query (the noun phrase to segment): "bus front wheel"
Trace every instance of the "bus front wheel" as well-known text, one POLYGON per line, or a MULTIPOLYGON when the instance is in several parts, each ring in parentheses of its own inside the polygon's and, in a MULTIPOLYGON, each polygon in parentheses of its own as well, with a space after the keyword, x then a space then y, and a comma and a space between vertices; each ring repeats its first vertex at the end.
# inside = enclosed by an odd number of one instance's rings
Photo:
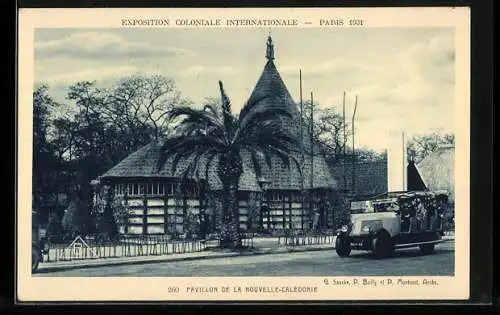
POLYGON ((350 243, 345 237, 341 236, 337 236, 335 243, 335 250, 339 257, 348 257, 351 251, 350 243))

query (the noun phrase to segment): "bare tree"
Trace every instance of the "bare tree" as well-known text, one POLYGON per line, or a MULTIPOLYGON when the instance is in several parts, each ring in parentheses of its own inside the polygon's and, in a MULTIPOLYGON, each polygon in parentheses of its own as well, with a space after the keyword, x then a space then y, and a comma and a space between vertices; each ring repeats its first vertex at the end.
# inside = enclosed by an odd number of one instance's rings
MULTIPOLYGON (((313 115, 314 119, 313 132, 313 141, 320 146, 323 152, 322 153, 326 155, 329 161, 333 163, 337 162, 343 153, 344 146, 346 146, 351 135, 348 124, 345 122, 346 136, 344 140, 344 122, 341 114, 337 112, 335 107, 321 108, 316 102, 313 106, 313 115)), ((303 104, 303 110, 302 117, 303 123, 307 126, 307 130, 310 130, 311 118, 310 120, 311 102, 306 100, 303 104)))
POLYGON ((455 145, 455 138, 454 134, 443 134, 436 132, 426 134, 420 134, 413 137, 408 141, 407 146, 407 150, 408 158, 413 160, 415 163, 419 163, 423 159, 444 145, 455 145))
POLYGON ((176 88, 173 80, 159 75, 152 76, 133 76, 120 80, 116 86, 111 89, 107 101, 109 103, 108 110, 116 117, 120 117, 119 121, 128 125, 136 124, 140 128, 146 128, 152 126, 154 138, 164 134, 168 129, 166 116, 171 109, 177 106, 184 106, 189 105, 189 101, 181 96, 181 94, 176 88))

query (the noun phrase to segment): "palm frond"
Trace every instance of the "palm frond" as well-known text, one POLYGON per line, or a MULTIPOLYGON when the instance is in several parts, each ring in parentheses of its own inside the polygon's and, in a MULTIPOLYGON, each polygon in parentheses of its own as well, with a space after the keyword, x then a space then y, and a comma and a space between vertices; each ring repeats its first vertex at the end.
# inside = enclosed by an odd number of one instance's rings
POLYGON ((239 128, 238 129, 234 136, 233 142, 236 142, 239 137, 243 134, 247 134, 256 129, 270 125, 274 128, 282 129, 283 123, 287 122, 291 122, 292 115, 291 110, 287 108, 277 107, 271 107, 269 108, 264 108, 250 113, 240 120, 239 128))
POLYGON ((188 177, 194 177, 195 181, 199 183, 199 175, 197 171, 199 169, 200 159, 202 157, 208 152, 211 152, 209 151, 198 151, 190 155, 194 157, 186 168, 182 173, 181 176, 181 180, 185 182, 187 181, 188 177))
POLYGON ((254 169, 256 177, 259 178, 262 174, 262 170, 261 165, 259 160, 257 148, 252 147, 247 150, 250 152, 250 156, 252 161, 252 165, 254 169))
POLYGON ((274 104, 258 104, 248 111, 244 116, 240 116, 240 124, 243 125, 250 124, 260 118, 265 120, 267 115, 270 119, 274 119, 277 117, 281 117, 292 118, 293 116, 291 108, 285 104, 281 104, 279 101, 274 104))
POLYGON ((217 127, 222 129, 223 125, 217 114, 215 114, 210 111, 196 109, 189 107, 183 107, 177 107, 170 110, 168 118, 171 120, 181 117, 181 116, 185 116, 179 125, 181 126, 186 123, 196 123, 200 125, 200 129, 203 126, 212 126, 217 127))
POLYGON ((175 168, 180 158, 188 156, 188 153, 192 152, 201 151, 205 151, 211 149, 225 150, 225 146, 221 143, 215 138, 210 136, 204 135, 181 135, 183 134, 177 136, 166 139, 161 149, 161 153, 157 165, 157 169, 160 170, 166 162, 169 157, 175 155, 174 161, 176 161, 175 168))
POLYGON ((267 149, 267 145, 256 145, 256 147, 260 148, 261 151, 268 168, 271 169, 272 167, 272 160, 271 155, 265 153, 267 149))
POLYGON ((219 113, 217 109, 210 104, 205 104, 203 108, 203 110, 211 112, 215 117, 218 117, 219 115, 219 113))
POLYGON ((299 144, 297 138, 293 135, 288 132, 281 129, 272 129, 262 128, 257 130, 252 134, 248 136, 243 139, 241 144, 247 146, 257 146, 264 147, 269 145, 274 146, 281 150, 288 151, 298 151, 297 149, 299 144))
POLYGON ((219 86, 221 95, 222 111, 224 125, 228 139, 230 134, 232 134, 234 123, 234 117, 231 112, 231 103, 229 99, 224 90, 224 89, 222 81, 219 81, 219 86))
POLYGON ((178 166, 181 161, 185 160, 189 160, 190 157, 194 154, 198 153, 197 148, 184 148, 183 150, 179 150, 173 154, 173 158, 171 166, 171 172, 174 176, 177 171, 178 166))
POLYGON ((290 159, 296 166, 300 176, 302 177, 303 176, 302 172, 302 168, 300 163, 293 155, 286 151, 277 148, 269 145, 268 149, 270 152, 276 156, 281 159, 285 166, 290 169, 290 159))
POLYGON ((239 116, 240 120, 244 118, 251 110, 258 106, 265 104, 264 101, 270 98, 272 98, 272 96, 266 94, 248 101, 242 108, 240 111, 239 116))

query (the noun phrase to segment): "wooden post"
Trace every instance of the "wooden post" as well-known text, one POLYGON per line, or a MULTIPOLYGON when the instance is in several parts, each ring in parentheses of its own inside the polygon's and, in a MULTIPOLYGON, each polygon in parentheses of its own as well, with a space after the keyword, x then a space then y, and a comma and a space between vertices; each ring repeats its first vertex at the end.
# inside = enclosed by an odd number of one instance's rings
POLYGON ((291 190, 289 193, 289 225, 289 229, 292 229, 293 227, 293 223, 292 218, 293 220, 292 207, 292 201, 293 193, 291 190))
POLYGON ((304 176, 303 172, 304 168, 303 169, 304 161, 304 149, 303 128, 304 128, 303 121, 303 108, 302 85, 302 79, 301 70, 299 70, 300 95, 300 121, 299 119, 300 127, 300 139, 301 161, 301 189, 300 193, 301 207, 301 228, 303 231, 304 227, 304 176))
POLYGON ((354 108, 352 119, 352 151, 353 149, 352 156, 352 161, 353 165, 352 174, 352 193, 355 194, 355 170, 356 166, 355 151, 355 132, 354 125, 355 117, 357 106, 358 99, 356 94, 354 108))
POLYGON ((310 119, 310 159, 311 165, 310 170, 311 168, 310 179, 310 187, 311 191, 310 192, 309 213, 309 222, 312 218, 313 202, 312 194, 313 196, 314 182, 314 140, 313 135, 314 129, 314 113, 313 115, 314 103, 313 93, 311 90, 311 98, 310 119))
POLYGON ((124 205, 127 212, 127 215, 125 216, 124 229, 124 234, 128 234, 130 212, 128 208, 128 184, 123 184, 124 186, 124 205))
MULTIPOLYGON (((168 234, 169 215, 168 214, 168 199, 167 188, 165 185, 164 190, 163 198, 164 204, 164 235, 168 234)), ((152 183, 152 185, 152 190, 154 187, 152 183)))
POLYGON ((282 224, 283 226, 283 230, 287 229, 286 228, 286 210, 284 197, 285 197, 283 194, 282 210, 282 220, 283 220, 282 224))
POLYGON ((403 183, 402 184, 403 190, 407 190, 406 175, 405 165, 407 161, 405 159, 405 134, 403 130, 402 135, 402 172, 403 176, 402 179, 403 183))
MULTIPOLYGON (((144 204, 143 211, 143 233, 144 235, 148 234, 147 230, 148 224, 147 225, 148 219, 147 221, 148 209, 146 189, 143 190, 143 206, 144 204)), ((136 184, 138 185, 138 189, 140 190, 140 185, 142 184, 136 184)), ((144 189, 145 188, 143 183, 142 183, 144 189)))

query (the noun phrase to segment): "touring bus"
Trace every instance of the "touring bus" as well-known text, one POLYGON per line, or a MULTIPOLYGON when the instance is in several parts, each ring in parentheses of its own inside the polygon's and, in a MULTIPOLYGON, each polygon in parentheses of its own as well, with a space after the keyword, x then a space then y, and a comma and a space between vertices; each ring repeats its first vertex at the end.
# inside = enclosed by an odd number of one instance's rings
POLYGON ((350 211, 351 217, 350 224, 345 225, 337 232, 336 247, 336 253, 341 257, 347 257, 352 250, 371 250, 376 258, 383 258, 391 256, 396 249, 415 247, 419 247, 423 253, 428 254, 433 253, 435 245, 442 242, 444 217, 448 203, 448 193, 444 191, 410 191, 408 192, 392 192, 366 200, 352 201, 350 211))

